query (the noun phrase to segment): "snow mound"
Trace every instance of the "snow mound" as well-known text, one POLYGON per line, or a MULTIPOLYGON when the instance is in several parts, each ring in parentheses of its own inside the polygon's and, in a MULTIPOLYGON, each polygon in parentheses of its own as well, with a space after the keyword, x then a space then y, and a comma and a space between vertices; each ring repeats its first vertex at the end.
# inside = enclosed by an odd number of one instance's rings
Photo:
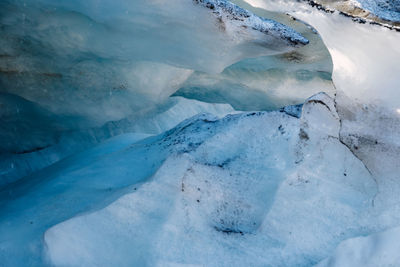
POLYGON ((103 209, 67 220, 47 230, 45 234, 46 254, 50 262, 57 266, 107 266, 114 264, 121 266, 167 266, 177 264, 220 266, 308 265, 317 263, 344 238, 353 236, 360 232, 358 221, 362 213, 372 205, 372 200, 376 192, 376 184, 362 163, 338 140, 339 122, 333 100, 325 94, 318 94, 305 102, 300 119, 282 112, 260 112, 231 115, 219 120, 206 115, 197 116, 184 122, 152 141, 146 141, 147 146, 159 146, 170 151, 165 161, 153 176, 142 183, 130 186, 132 191, 103 209))

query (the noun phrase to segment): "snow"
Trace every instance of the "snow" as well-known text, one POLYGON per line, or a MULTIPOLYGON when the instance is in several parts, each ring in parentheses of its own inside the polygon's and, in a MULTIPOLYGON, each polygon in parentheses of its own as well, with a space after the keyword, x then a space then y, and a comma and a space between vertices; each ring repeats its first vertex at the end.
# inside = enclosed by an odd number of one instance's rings
POLYGON ((345 241, 337 248, 336 252, 332 251, 331 257, 322 262, 319 266, 397 266, 399 262, 396 248, 397 242, 393 239, 387 238, 389 233, 396 236, 396 230, 386 230, 398 227, 400 223, 398 214, 399 210, 399 160, 398 155, 400 146, 399 141, 399 127, 400 123, 398 113, 400 95, 398 89, 399 82, 395 72, 399 71, 397 63, 400 59, 400 53, 398 45, 400 38, 399 34, 379 26, 355 23, 337 13, 329 14, 317 11, 306 6, 294 10, 292 3, 279 6, 270 5, 263 1, 252 1, 253 4, 275 10, 285 8, 291 10, 291 14, 309 23, 316 28, 321 35, 331 54, 334 66, 332 78, 337 90, 335 102, 341 124, 339 138, 365 165, 376 182, 378 190, 374 200, 374 206, 359 220, 365 233, 360 233, 358 237, 345 241))
POLYGON ((363 237, 359 237, 343 241, 338 247, 333 255, 316 266, 321 267, 335 267, 333 266, 348 267, 358 266, 373 267, 396 266, 400 263, 400 256, 399 252, 400 248, 400 244, 398 241, 400 237, 400 228, 398 227, 383 232, 363 237))
POLYGON ((173 143, 172 150, 177 152, 170 155, 154 175, 139 185, 132 185, 135 189, 103 209, 76 217, 52 227, 45 233, 46 255, 52 264, 63 266, 108 266, 115 263, 121 266, 141 265, 162 266, 177 264, 224 266, 306 265, 317 262, 327 256, 327 248, 333 249, 344 237, 352 237, 359 226, 357 222, 364 211, 370 207, 376 191, 376 184, 362 163, 338 140, 339 122, 332 99, 324 93, 311 98, 304 104, 302 116, 299 120, 282 112, 258 113, 247 113, 229 116, 217 121, 209 117, 194 118, 163 135, 156 144, 163 146, 173 143), (318 127, 320 121, 325 121, 328 127, 318 127), (316 148, 321 152, 312 153, 316 148))
POLYGON ((356 0, 356 1, 360 7, 369 11, 375 15, 383 19, 390 21, 396 22, 400 22, 400 1, 398 0, 356 0))
MULTIPOLYGON (((338 93, 335 100, 341 120, 341 129, 340 138, 367 166, 379 184, 380 191, 375 200, 376 209, 372 216, 379 222, 374 226, 372 231, 381 231, 386 228, 395 227, 399 222, 396 215, 399 189, 397 184, 398 176, 398 153, 400 145, 398 132, 400 123, 397 110, 400 105, 400 97, 398 89, 399 83, 396 73, 400 71, 397 63, 400 58, 400 52, 398 44, 400 40, 400 34, 381 27, 354 23, 336 13, 328 14, 304 6, 296 11, 292 11, 293 15, 308 22, 316 28, 321 35, 331 54, 334 66, 332 77, 338 93)), ((252 0, 251 3, 267 8, 276 8, 265 4, 265 2, 252 0)), ((285 7, 294 10, 290 4, 285 7)))
MULTIPOLYGON (((399 81, 400 35, 379 25, 359 24, 335 12, 325 13, 297 1, 247 0, 253 7, 241 1, 207 0, 136 1, 17 0, 0 3, 0 89, 0 187, 0 265, 9 266, 371 266, 398 265, 400 210, 399 156, 400 150, 399 81)), ((385 6, 386 13, 396 10, 385 6)))
MULTIPOLYGON (((161 133, 172 128, 182 121, 199 113, 206 112, 221 117, 227 114, 235 112, 231 106, 227 104, 220 104, 204 103, 199 101, 186 99, 181 97, 171 97, 166 102, 155 111, 149 112, 148 114, 132 115, 118 121, 114 121, 97 128, 93 128, 88 131, 83 131, 69 132, 61 136, 58 144, 55 139, 49 147, 48 143, 50 138, 56 139, 51 131, 49 131, 48 124, 43 126, 46 140, 41 140, 33 139, 38 133, 32 137, 32 132, 20 131, 26 136, 13 135, 13 132, 3 131, 3 136, 6 132, 10 135, 3 138, 8 138, 9 142, 3 145, 12 145, 11 141, 16 142, 23 149, 21 140, 25 141, 28 146, 33 144, 37 147, 44 147, 37 151, 15 154, 11 153, 7 153, 1 156, 0 164, 2 171, 0 175, 0 186, 6 185, 16 181, 21 178, 46 167, 64 158, 84 150, 118 135, 126 133, 134 133, 140 135, 153 135, 161 133)), ((29 121, 18 122, 20 126, 26 128, 33 119, 42 120, 43 123, 42 117, 36 118, 34 112, 30 106, 20 102, 14 104, 20 106, 19 111, 20 115, 25 109, 30 108, 25 116, 17 117, 17 119, 24 119, 29 121)), ((8 124, 13 119, 15 115, 11 115, 8 124)), ((13 103, 6 98, 8 104, 13 103)), ((54 122, 56 118, 49 116, 54 122)))
POLYGON ((239 20, 243 22, 242 25, 246 26, 263 33, 275 35, 287 40, 293 45, 302 44, 304 45, 309 43, 309 40, 308 40, 292 29, 284 25, 272 20, 259 17, 244 9, 226 0, 194 0, 194 2, 199 3, 206 7, 210 9, 220 17, 223 15, 228 17, 234 20, 239 20))
POLYGON ((332 57, 333 65, 333 71, 332 76, 336 89, 357 102, 365 104, 373 104, 385 107, 390 110, 394 110, 399 107, 400 91, 398 90, 399 82, 397 76, 400 70, 400 66, 397 63, 400 58, 400 46, 397 45, 400 41, 400 34, 394 31, 375 25, 355 23, 348 18, 341 15, 336 12, 332 14, 319 11, 305 4, 298 4, 294 1, 280 1, 246 0, 249 4, 269 10, 274 10, 287 11, 295 17, 304 21, 312 25, 318 32, 321 36, 332 57))

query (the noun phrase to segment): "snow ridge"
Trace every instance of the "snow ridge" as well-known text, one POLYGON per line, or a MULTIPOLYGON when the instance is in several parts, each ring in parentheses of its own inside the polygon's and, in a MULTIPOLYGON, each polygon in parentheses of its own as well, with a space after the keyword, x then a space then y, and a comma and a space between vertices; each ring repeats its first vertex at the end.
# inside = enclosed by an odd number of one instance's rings
POLYGON ((277 36, 286 40, 292 45, 305 45, 309 43, 309 40, 304 37, 300 34, 291 28, 284 25, 273 20, 260 17, 226 0, 192 0, 197 4, 199 4, 205 7, 210 9, 220 18, 224 17, 230 20, 242 21, 243 22, 242 26, 252 28, 252 29, 266 34, 273 35, 277 36))

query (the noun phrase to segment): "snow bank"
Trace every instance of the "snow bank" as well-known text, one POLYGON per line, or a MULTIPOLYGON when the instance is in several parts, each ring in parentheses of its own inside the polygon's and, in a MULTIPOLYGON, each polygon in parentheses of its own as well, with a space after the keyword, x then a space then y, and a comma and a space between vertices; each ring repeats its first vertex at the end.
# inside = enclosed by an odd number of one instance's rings
POLYGON ((151 179, 131 187, 132 192, 122 197, 104 209, 70 219, 49 229, 45 235, 48 259, 56 266, 108 266, 113 263, 122 266, 140 265, 159 266, 182 264, 221 266, 310 265, 327 256, 327 248, 333 249, 344 237, 354 236, 359 226, 357 222, 362 213, 372 205, 372 199, 376 192, 376 185, 362 163, 338 140, 339 122, 332 99, 323 93, 310 98, 304 105, 300 119, 281 112, 261 113, 247 113, 228 116, 220 120, 205 116, 193 118, 161 136, 155 144, 176 152, 170 155, 151 179))

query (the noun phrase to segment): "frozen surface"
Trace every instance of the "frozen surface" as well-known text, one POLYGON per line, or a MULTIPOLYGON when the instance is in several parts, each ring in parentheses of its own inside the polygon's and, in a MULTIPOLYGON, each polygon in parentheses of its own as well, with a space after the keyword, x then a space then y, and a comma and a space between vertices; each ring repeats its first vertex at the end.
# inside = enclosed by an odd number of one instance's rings
POLYGON ((309 99, 304 106, 302 118, 295 118, 282 112, 260 113, 250 113, 230 116, 218 121, 206 117, 194 118, 162 136, 159 145, 177 144, 170 147, 177 152, 169 156, 152 178, 139 186, 135 185, 134 192, 124 196, 104 209, 77 217, 52 227, 45 235, 48 259, 57 266, 107 266, 114 264, 125 266, 136 264, 143 266, 168 266, 176 264, 186 264, 216 266, 275 266, 279 264, 294 266, 306 266, 317 262, 326 256, 327 250, 332 249, 344 238, 363 233, 358 222, 361 215, 372 206, 372 200, 376 193, 376 184, 362 163, 338 140, 339 122, 333 100, 326 95, 322 94, 309 99))
POLYGON ((305 0, 303 1, 313 7, 328 13, 332 13, 336 11, 341 15, 345 16, 357 23, 378 25, 384 27, 398 31, 400 31, 400 2, 397 0, 319 0, 311 1, 305 0))
POLYGON ((302 103, 305 99, 314 94, 323 91, 333 95, 335 91, 331 78, 333 66, 330 54, 320 37, 313 28, 286 15, 278 12, 270 12, 252 7, 240 1, 234 1, 260 17, 269 17, 281 22, 295 29, 310 41, 308 45, 298 48, 294 51, 281 54, 247 59, 242 60, 226 68, 221 73, 211 74, 197 71, 192 74, 175 94, 186 97, 208 102, 230 103, 236 110, 275 110, 287 105, 302 103))
POLYGON ((178 266, 182 265, 231 266, 328 266, 399 265, 396 240, 400 223, 400 154, 399 34, 377 25, 359 24, 337 13, 325 13, 305 3, 290 1, 247 0, 254 8, 241 1, 204 0, 140 1, 4 1, 0 3, 0 86, 1 181, 0 198, 0 266, 178 266), (236 110, 255 110, 275 110, 274 112, 240 112, 236 110))
POLYGON ((380 223, 380 227, 393 227, 399 224, 397 213, 399 199, 398 195, 399 163, 398 153, 400 148, 399 139, 400 116, 399 118, 400 97, 399 88, 400 82, 397 75, 400 69, 397 63, 400 59, 400 52, 398 44, 400 40, 400 34, 381 27, 356 23, 338 14, 329 14, 304 6, 295 11, 292 2, 285 2, 280 6, 270 5, 265 1, 251 0, 247 1, 261 7, 273 10, 287 8, 296 16, 308 22, 319 31, 332 56, 334 66, 332 77, 337 90, 336 103, 341 120, 341 140, 350 147, 355 154, 365 163, 378 182, 380 191, 376 198, 376 212, 373 216, 378 217, 377 213, 385 211, 380 223))
MULTIPOLYGON (((313 16, 308 16, 308 22, 315 26, 320 33, 332 56, 333 63, 334 67, 333 72, 333 78, 336 88, 344 93, 349 97, 361 103, 367 104, 374 103, 393 111, 399 108, 400 91, 398 90, 399 82, 396 73, 399 73, 400 67, 397 63, 400 58, 400 46, 397 45, 400 41, 400 34, 381 27, 363 24, 351 23, 344 17, 337 14, 330 15, 320 13, 313 16)), ((298 13, 299 17, 305 19, 307 13, 298 13)))
POLYGON ((58 121, 64 119, 41 110, 33 104, 26 101, 10 102, 10 96, 3 98, 4 103, 3 107, 12 106, 8 109, 3 109, 3 125, 2 137, 6 140, 14 141, 16 143, 6 142, 2 143, 4 151, 0 156, 0 187, 10 183, 52 164, 66 157, 89 148, 115 136, 126 133, 149 134, 158 134, 172 128, 182 121, 199 113, 206 112, 219 116, 235 112, 229 104, 219 104, 205 103, 180 97, 171 97, 162 105, 145 113, 133 114, 121 120, 109 122, 102 126, 84 130, 78 130, 57 135, 51 131, 50 125, 56 129, 60 127, 58 121), (13 153, 6 148, 18 145, 22 150, 26 142, 28 148, 34 144, 35 149, 13 153), (14 124, 16 128, 10 129, 9 124, 14 124), (15 106, 19 115, 15 116, 15 106), (9 110, 11 114, 4 114, 9 110))
POLYGON ((369 236, 353 238, 345 241, 340 244, 333 255, 316 266, 321 267, 332 267, 336 266, 345 267, 363 266, 368 267, 381 267, 398 266, 400 259, 400 245, 399 241, 400 235, 400 229, 399 227, 391 229, 381 233, 377 233, 369 236))
POLYGON ((356 3, 361 7, 369 11, 375 15, 386 20, 397 22, 400 22, 400 1, 398 0, 355 0, 356 3))
MULTIPOLYGON (((51 164, 63 158, 118 134, 127 132, 148 133, 159 133, 172 126, 183 119, 195 115, 193 107, 178 114, 189 114, 169 121, 165 115, 161 122, 158 115, 175 104, 168 98, 183 86, 185 81, 195 72, 217 75, 227 67, 243 59, 271 55, 281 55, 299 48, 310 41, 293 28, 270 19, 258 16, 227 1, 214 1, 216 8, 210 9, 205 2, 198 3, 188 0, 171 0, 167 5, 162 1, 85 1, 26 1, 12 0, 0 2, 0 103, 4 105, 0 113, 0 166, 0 185, 11 182, 51 164)), ((301 102, 310 95, 304 94, 289 102, 301 102)), ((215 99, 208 103, 231 103, 215 99)), ((288 102, 280 101, 279 107, 288 102)), ((263 94, 265 100, 269 95, 263 94)))
POLYGON ((333 72, 332 76, 336 89, 342 92, 350 98, 360 103, 367 104, 371 103, 383 106, 391 111, 396 111, 399 107, 400 92, 398 89, 400 83, 397 76, 400 71, 400 65, 396 63, 400 60, 400 34, 382 27, 375 25, 354 23, 353 21, 337 13, 326 13, 313 8, 307 5, 297 4, 293 1, 279 1, 247 0, 245 1, 255 6, 269 10, 289 11, 294 16, 312 25, 320 34, 332 57, 333 65, 333 72))
POLYGON ((233 18, 225 17, 221 23, 229 24, 223 29, 219 27, 217 17, 208 9, 185 0, 175 0, 169 3, 175 7, 170 8, 157 1, 136 1, 130 4, 124 3, 113 3, 113 9, 108 2, 102 3, 88 2, 82 5, 69 1, 26 1, 24 5, 2 3, 2 15, 3 35, 1 57, 2 90, 35 102, 55 113, 79 116, 84 116, 84 124, 100 124, 110 120, 120 119, 130 112, 145 109, 150 105, 160 102, 173 93, 193 70, 218 73, 228 66, 244 58, 262 55, 277 54, 293 50, 292 45, 287 44, 284 37, 273 35, 277 30, 262 33, 249 27, 245 28, 232 22, 233 18), (103 110, 102 116, 98 116, 98 109, 103 110), (203 21, 199 28, 197 21, 203 21))
POLYGON ((219 18, 226 17, 230 20, 237 21, 242 21, 238 23, 243 27, 249 27, 253 29, 263 33, 276 35, 286 40, 294 45, 301 44, 308 44, 310 40, 308 40, 292 29, 284 25, 272 20, 259 17, 244 9, 226 0, 194 0, 195 3, 198 3, 212 10, 219 18))
POLYGON ((371 221, 367 219, 364 223, 370 229, 371 233, 378 232, 398 226, 400 221, 399 210, 400 212, 400 187, 399 183, 400 175, 400 160, 399 156, 400 150, 400 117, 398 113, 394 111, 388 111, 385 107, 361 105, 353 102, 342 94, 338 94, 336 102, 342 124, 340 135, 341 140, 349 147, 358 158, 362 160, 376 181, 378 186, 378 192, 374 199, 374 206, 367 218, 373 218, 376 223, 371 225, 371 221))
POLYGON ((320 33, 332 56, 334 67, 332 76, 337 92, 335 100, 341 122, 340 139, 366 166, 377 183, 378 191, 374 199, 374 205, 360 222, 371 236, 366 238, 360 237, 346 241, 336 249, 332 257, 324 262, 321 266, 396 266, 400 264, 397 254, 396 244, 388 235, 396 236, 395 229, 382 234, 374 234, 400 225, 399 210, 399 186, 400 160, 398 155, 400 150, 399 135, 400 119, 399 115, 400 97, 398 90, 400 83, 396 73, 400 70, 397 63, 400 59, 399 41, 400 34, 378 26, 356 23, 336 13, 329 14, 304 6, 295 10, 292 2, 285 2, 283 6, 270 5, 265 1, 253 1, 247 1, 259 6, 274 10, 286 8, 295 16, 304 20, 316 28, 320 33), (396 254, 391 254, 392 249, 396 250, 396 254))

